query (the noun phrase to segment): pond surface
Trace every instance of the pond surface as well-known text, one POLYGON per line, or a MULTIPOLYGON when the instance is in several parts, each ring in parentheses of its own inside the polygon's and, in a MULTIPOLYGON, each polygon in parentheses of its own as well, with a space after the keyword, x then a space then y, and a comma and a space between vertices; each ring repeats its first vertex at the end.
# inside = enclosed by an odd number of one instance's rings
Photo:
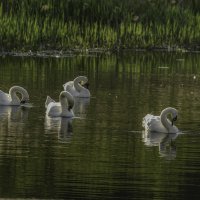
POLYGON ((18 57, 12 57, 6 56, 0 57, 0 90, 7 92, 12 85, 20 85, 28 90, 33 107, 24 109, 19 107, 0 107, 0 198, 82 199, 188 199, 200 199, 200 94, 200 55, 188 53, 147 53, 141 52, 135 53, 125 52, 119 55, 89 56, 72 56, 60 58, 18 57), (58 101, 58 97, 63 88, 62 85, 66 82, 73 79, 80 74, 88 77, 90 84, 91 99, 76 100, 74 111, 77 118, 71 119, 60 118, 52 119, 46 118, 44 105, 47 95, 58 101), (175 107, 179 113, 176 126, 181 130, 181 134, 174 135, 156 134, 146 135, 142 126, 142 119, 148 113, 159 115, 162 110, 168 106, 175 107))

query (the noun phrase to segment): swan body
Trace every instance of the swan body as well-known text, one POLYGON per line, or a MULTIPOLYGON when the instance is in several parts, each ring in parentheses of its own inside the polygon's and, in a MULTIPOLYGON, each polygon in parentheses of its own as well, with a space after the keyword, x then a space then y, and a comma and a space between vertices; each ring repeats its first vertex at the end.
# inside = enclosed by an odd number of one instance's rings
POLYGON ((74 115, 72 108, 73 108, 74 104, 74 100, 70 93, 66 91, 62 91, 59 96, 59 102, 56 102, 50 97, 48 95, 45 104, 46 110, 46 114, 51 117, 73 117, 74 115))
POLYGON ((9 93, 6 93, 0 90, 0 105, 11 106, 9 105, 15 106, 22 105, 29 101, 29 95, 27 91, 22 87, 18 86, 14 86, 10 88, 9 93), (17 93, 20 93, 21 95, 21 100, 17 95, 17 93))
POLYGON ((90 96, 90 92, 87 87, 88 85, 88 81, 87 77, 83 76, 79 76, 75 78, 74 81, 70 81, 64 84, 63 86, 65 91, 68 91, 72 96, 76 97, 85 98, 89 98, 90 96), (86 87, 83 86, 85 85, 86 87))
POLYGON ((179 131, 177 127, 173 124, 174 120, 175 122, 177 118, 177 113, 178 113, 176 109, 171 107, 167 107, 169 108, 165 108, 161 113, 160 116, 156 116, 149 114, 146 115, 143 119, 143 127, 144 127, 146 131, 152 132, 169 133, 178 133, 179 131), (172 122, 167 118, 168 114, 171 114, 172 116, 172 122))

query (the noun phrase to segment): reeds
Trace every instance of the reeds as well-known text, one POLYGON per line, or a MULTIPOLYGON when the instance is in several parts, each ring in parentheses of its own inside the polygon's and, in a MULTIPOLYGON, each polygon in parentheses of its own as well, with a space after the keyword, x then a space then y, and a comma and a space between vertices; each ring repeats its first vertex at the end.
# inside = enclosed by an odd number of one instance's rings
POLYGON ((60 49, 64 50, 69 49, 81 49, 98 48, 103 49, 152 48, 187 47, 197 48, 200 41, 200 14, 196 8, 200 3, 197 1, 179 3, 179 1, 149 0, 148 1, 130 0, 123 1, 117 0, 59 0, 55 1, 45 0, 16 0, 14 1, 4 1, 0 3, 0 42, 1 50, 27 50, 60 49))

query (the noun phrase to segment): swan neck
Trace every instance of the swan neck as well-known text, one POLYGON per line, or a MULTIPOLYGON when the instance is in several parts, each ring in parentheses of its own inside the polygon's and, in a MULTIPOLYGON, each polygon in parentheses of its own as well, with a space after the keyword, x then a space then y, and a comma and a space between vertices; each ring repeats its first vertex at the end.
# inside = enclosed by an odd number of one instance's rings
POLYGON ((74 104, 74 100, 71 94, 66 91, 63 92, 62 91, 59 97, 59 100, 60 102, 63 115, 64 115, 70 111, 71 111, 72 107, 73 109, 74 104))
POLYGON ((160 119, 161 117, 161 121, 164 127, 169 131, 171 126, 171 123, 170 125, 168 118, 167 120, 167 116, 170 112, 171 114, 170 110, 166 109, 162 111, 161 114, 160 119))
POLYGON ((61 106, 62 110, 68 109, 68 102, 67 98, 63 98, 60 93, 59 99, 61 106))
POLYGON ((9 93, 9 94, 11 98, 13 103, 20 103, 20 100, 16 93, 18 92, 19 93, 22 95, 22 101, 24 98, 29 99, 29 96, 26 90, 23 88, 19 86, 14 86, 10 88, 9 93))
POLYGON ((87 78, 83 76, 80 76, 74 79, 74 85, 75 89, 79 92, 81 92, 84 88, 80 83, 82 80, 84 83, 87 82, 87 78))

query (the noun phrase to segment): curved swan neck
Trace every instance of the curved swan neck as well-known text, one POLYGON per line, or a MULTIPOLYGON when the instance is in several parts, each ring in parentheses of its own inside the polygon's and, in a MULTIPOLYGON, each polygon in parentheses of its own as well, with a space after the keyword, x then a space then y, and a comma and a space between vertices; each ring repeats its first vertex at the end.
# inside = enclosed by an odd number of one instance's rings
POLYGON ((161 121, 163 125, 168 131, 168 133, 173 126, 174 125, 170 124, 169 120, 167 119, 167 115, 170 114, 172 114, 173 117, 177 116, 177 110, 173 108, 169 107, 170 108, 167 108, 162 111, 160 116, 161 120, 161 121))
POLYGON ((13 102, 18 103, 20 103, 20 100, 16 93, 18 92, 19 93, 23 96, 22 97, 21 101, 24 100, 28 100, 29 98, 28 92, 23 88, 19 86, 14 86, 10 88, 9 93, 10 96, 13 102))
POLYGON ((70 111, 70 109, 72 109, 74 105, 74 100, 71 94, 66 91, 64 91, 60 93, 59 97, 60 105, 61 103, 62 112, 70 111))
POLYGON ((69 93, 67 93, 66 96, 67 96, 68 104, 68 108, 71 109, 74 107, 74 100, 73 96, 69 93))
POLYGON ((74 79, 74 86, 75 88, 78 92, 82 92, 80 91, 85 87, 81 86, 80 82, 83 81, 85 84, 88 80, 87 77, 83 76, 80 76, 74 79))

